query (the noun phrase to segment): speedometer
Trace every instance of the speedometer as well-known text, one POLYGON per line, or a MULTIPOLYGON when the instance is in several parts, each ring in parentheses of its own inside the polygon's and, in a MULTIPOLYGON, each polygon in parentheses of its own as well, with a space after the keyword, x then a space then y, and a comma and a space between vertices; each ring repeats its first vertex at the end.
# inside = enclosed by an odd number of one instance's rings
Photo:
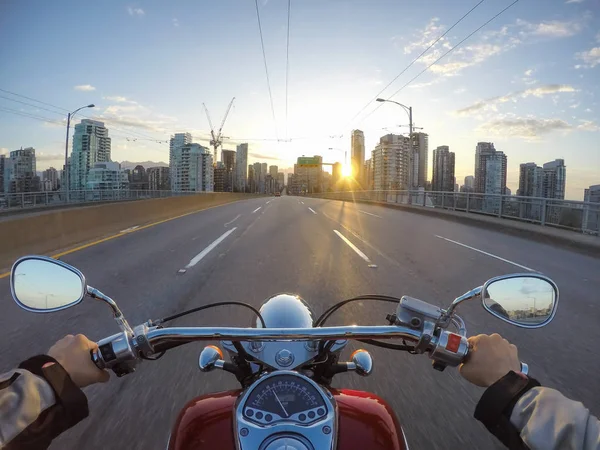
POLYGON ((248 397, 243 410, 244 416, 253 421, 265 424, 282 420, 286 420, 304 423, 309 423, 326 415, 327 409, 320 393, 309 383, 300 377, 292 375, 280 375, 267 378, 255 387, 248 397))

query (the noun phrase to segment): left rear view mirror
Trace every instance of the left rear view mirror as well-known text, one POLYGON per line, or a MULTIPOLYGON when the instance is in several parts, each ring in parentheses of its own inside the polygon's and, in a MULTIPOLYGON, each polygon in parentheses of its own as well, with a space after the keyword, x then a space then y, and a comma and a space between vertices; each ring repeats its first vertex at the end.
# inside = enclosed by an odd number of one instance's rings
POLYGON ((30 312, 51 312, 61 310, 76 305, 84 298, 86 290, 86 284, 84 275, 76 269, 60 261, 43 256, 27 256, 18 260, 13 266, 11 273, 11 290, 13 298, 20 307, 30 312))

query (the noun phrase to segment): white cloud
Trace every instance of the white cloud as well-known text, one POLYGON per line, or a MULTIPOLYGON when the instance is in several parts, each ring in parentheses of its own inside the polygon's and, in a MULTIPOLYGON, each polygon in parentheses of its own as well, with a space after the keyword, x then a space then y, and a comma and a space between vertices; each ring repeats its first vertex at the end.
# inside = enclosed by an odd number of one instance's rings
POLYGON ((582 103, 578 102, 577 103, 570 105, 569 108, 573 109, 577 109, 581 104, 582 103))
POLYGON ((530 96, 541 98, 546 95, 562 93, 576 92, 576 89, 569 85, 550 84, 511 93, 501 96, 494 97, 479 101, 467 107, 455 111, 455 115, 464 116, 470 115, 481 110, 496 110, 496 104, 501 103, 505 103, 511 100, 515 101, 519 98, 526 98, 530 96))
POLYGON ((537 23, 532 23, 521 19, 517 19, 516 24, 520 29, 519 34, 524 37, 534 36, 539 37, 560 38, 573 36, 580 32, 583 28, 581 21, 564 21, 556 20, 537 23))
POLYGON ((404 46, 403 50, 405 54, 409 54, 417 50, 422 50, 430 45, 445 31, 445 27, 439 24, 440 19, 434 16, 425 27, 424 29, 419 31, 414 34, 415 40, 404 46))
POLYGON ((466 88, 462 87, 460 88, 458 88, 453 91, 454 94, 461 94, 465 92, 466 92, 466 88))
POLYGON ((588 113, 594 112, 589 108, 586 108, 584 111, 588 113))
POLYGON ((577 126, 577 129, 584 131, 588 131, 592 132, 599 131, 600 127, 595 122, 587 120, 583 120, 581 124, 577 126))
POLYGON ((533 73, 533 69, 529 69, 525 71, 524 74, 527 77, 531 77, 531 76, 533 73))
POLYGON ((584 62, 584 64, 580 65, 576 65, 575 68, 578 69, 583 67, 588 68, 592 68, 600 64, 600 47, 595 47, 587 51, 579 52, 575 53, 575 58, 584 62))
POLYGON ((564 3, 568 4, 581 3, 582 3, 586 0, 568 0, 564 3))
POLYGON ((557 118, 550 119, 546 119, 531 117, 509 117, 489 121, 480 125, 477 129, 478 133, 489 134, 506 137, 518 137, 527 140, 538 140, 542 135, 549 134, 556 131, 560 131, 567 133, 574 131, 597 132, 600 128, 595 122, 582 120, 580 124, 576 125, 557 118))
POLYGON ((138 105, 138 102, 132 100, 122 96, 107 96, 102 99, 107 100, 112 102, 123 103, 134 105, 138 105))
POLYGON ((179 27, 179 22, 177 18, 173 18, 172 21, 173 26, 175 27, 179 27))
POLYGON ((80 91, 94 91, 97 89, 93 86, 88 84, 84 85, 78 85, 74 86, 74 89, 80 91))
POLYGON ((7 155, 9 152, 10 151, 6 148, 2 147, 1 149, 0 147, 0 155, 7 155))
POLYGON ((144 16, 145 14, 144 10, 140 8, 138 8, 128 7, 127 10, 130 16, 144 16))

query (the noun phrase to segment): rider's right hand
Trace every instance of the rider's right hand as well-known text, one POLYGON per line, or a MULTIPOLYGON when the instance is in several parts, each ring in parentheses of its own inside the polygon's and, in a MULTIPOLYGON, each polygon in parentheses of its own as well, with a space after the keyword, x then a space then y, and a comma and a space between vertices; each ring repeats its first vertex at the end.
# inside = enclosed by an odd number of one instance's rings
POLYGON ((521 366, 518 354, 517 347, 501 337, 498 333, 493 335, 478 335, 469 338, 469 351, 466 362, 460 365, 459 370, 462 376, 470 382, 478 386, 485 387, 489 387, 512 370, 518 374, 521 370, 521 366))
POLYGON ((90 340, 82 334, 75 335, 68 335, 55 343, 49 350, 47 354, 55 359, 65 370, 77 386, 81 388, 95 383, 108 381, 110 376, 106 370, 99 369, 92 361, 90 355, 90 350, 94 350, 98 348, 96 343, 90 340))

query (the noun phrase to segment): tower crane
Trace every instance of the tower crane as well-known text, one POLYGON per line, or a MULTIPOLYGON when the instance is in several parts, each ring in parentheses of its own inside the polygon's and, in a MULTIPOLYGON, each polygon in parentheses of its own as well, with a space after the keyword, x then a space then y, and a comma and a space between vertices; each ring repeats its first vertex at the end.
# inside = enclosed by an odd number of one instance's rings
POLYGON ((221 124, 216 134, 211 120, 209 112, 205 104, 203 102, 203 106, 205 110, 209 124, 211 132, 211 137, 210 144, 213 148, 214 154, 214 163, 216 166, 217 158, 217 153, 218 147, 222 145, 223 136, 222 135, 222 130, 231 108, 236 97, 233 97, 226 111, 221 124))

